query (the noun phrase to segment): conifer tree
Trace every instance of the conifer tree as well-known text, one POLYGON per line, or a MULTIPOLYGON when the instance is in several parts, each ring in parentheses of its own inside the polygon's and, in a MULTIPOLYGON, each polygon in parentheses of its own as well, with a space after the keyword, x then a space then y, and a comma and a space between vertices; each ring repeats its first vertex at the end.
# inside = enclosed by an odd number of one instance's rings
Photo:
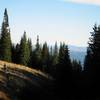
POLYGON ((11 38, 10 34, 9 23, 8 18, 7 9, 5 9, 3 22, 2 25, 1 31, 0 44, 0 59, 3 60, 11 62, 11 54, 12 56, 11 51, 11 44, 12 46, 11 42, 11 38))
POLYGON ((31 39, 28 39, 28 44, 30 52, 31 54, 32 50, 32 43, 31 39))
POLYGON ((52 53, 54 52, 52 47, 51 45, 49 52, 49 74, 53 76, 54 76, 55 72, 54 66, 53 61, 54 63, 53 58, 54 54, 52 53))
POLYGON ((32 57, 32 66, 37 69, 42 69, 41 60, 41 47, 39 43, 39 36, 37 36, 37 40, 34 51, 33 50, 32 57))
POLYGON ((58 49, 57 42, 56 42, 54 47, 53 58, 53 66, 57 65, 58 63, 58 49))
POLYGON ((32 44, 31 39, 28 39, 28 43, 29 51, 29 59, 28 66, 32 67, 32 44))
MULTIPOLYGON (((50 54, 49 52, 50 56, 51 62, 52 63, 53 55, 53 49, 51 45, 50 50, 50 54)), ((51 64, 51 65, 52 65, 52 64, 51 64)))
MULTIPOLYGON (((89 39, 88 45, 89 43, 89 45, 87 49, 87 54, 85 58, 84 68, 85 74, 86 72, 90 80, 92 80, 92 82, 96 83, 94 84, 99 84, 100 72, 100 26, 98 26, 95 24, 93 28, 93 32, 91 32, 91 37, 89 39)), ((99 85, 95 85, 98 86, 99 89, 100 87, 99 85)))
MULTIPOLYGON (((71 60, 70 61, 69 50, 68 50, 68 46, 63 43, 63 44, 62 43, 60 44, 60 49, 59 49, 59 65, 63 65, 63 66, 71 66, 71 60)), ((68 68, 66 67, 68 69, 68 68)), ((70 69, 70 68, 69 69, 70 69)))
POLYGON ((72 81, 72 69, 71 62, 69 54, 68 46, 63 43, 63 45, 61 42, 59 51, 59 55, 58 62, 59 60, 57 69, 56 73, 57 71, 56 78, 56 85, 58 94, 61 94, 62 97, 69 96, 71 92, 71 89, 72 85, 71 87, 72 81), (59 90, 60 88, 60 92, 59 90), (66 92, 64 92, 65 90, 66 92), (65 93, 67 92, 67 94, 65 93))
POLYGON ((19 57, 19 63, 27 66, 29 61, 30 53, 28 43, 26 36, 26 32, 24 32, 24 34, 22 38, 21 39, 20 44, 19 57))
POLYGON ((46 42, 43 44, 42 53, 42 63, 43 71, 47 71, 47 70, 49 67, 49 49, 46 42))
POLYGON ((50 54, 50 62, 49 66, 50 64, 49 70, 50 68, 50 72, 53 77, 55 77, 57 65, 58 65, 58 55, 59 57, 58 50, 59 52, 57 43, 56 41, 53 49, 51 47, 50 54), (52 52, 52 56, 51 54, 52 52))
POLYGON ((20 62, 20 44, 18 42, 15 47, 15 53, 14 60, 15 58, 15 63, 19 64, 20 62))
MULTIPOLYGON (((11 48, 12 52, 12 62, 15 63, 16 63, 16 45, 12 44, 12 50, 11 48)), ((17 57, 17 59, 18 59, 18 58, 17 57)))

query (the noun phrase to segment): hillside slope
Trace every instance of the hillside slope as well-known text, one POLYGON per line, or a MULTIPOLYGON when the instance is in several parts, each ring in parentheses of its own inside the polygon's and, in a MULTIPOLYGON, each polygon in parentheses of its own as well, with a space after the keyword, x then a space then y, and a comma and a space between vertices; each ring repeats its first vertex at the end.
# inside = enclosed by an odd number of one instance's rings
POLYGON ((49 98, 51 94, 49 92, 50 89, 48 88, 50 84, 50 80, 48 79, 48 75, 47 75, 40 71, 33 69, 30 68, 25 66, 15 64, 2 61, 0 61, 0 95, 0 99, 5 97, 6 98, 4 100, 31 100, 30 97, 33 98, 37 98, 39 100, 40 100, 40 99, 45 97, 45 98, 49 99, 48 96, 49 98), (2 96, 1 95, 2 93, 4 96, 4 97, 2 96))

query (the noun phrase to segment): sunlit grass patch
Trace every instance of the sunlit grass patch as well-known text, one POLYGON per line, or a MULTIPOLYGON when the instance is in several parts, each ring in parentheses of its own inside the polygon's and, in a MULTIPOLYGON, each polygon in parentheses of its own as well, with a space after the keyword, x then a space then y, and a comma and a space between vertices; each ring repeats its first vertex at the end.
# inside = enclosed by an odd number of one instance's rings
POLYGON ((40 75, 46 78, 49 78, 47 77, 49 76, 42 72, 42 71, 30 68, 27 66, 16 64, 11 63, 4 61, 0 61, 0 67, 3 71, 4 67, 4 65, 6 65, 8 70, 15 72, 13 71, 20 71, 18 72, 22 71, 21 72, 25 71, 33 74, 34 75, 40 76, 38 75, 40 75))

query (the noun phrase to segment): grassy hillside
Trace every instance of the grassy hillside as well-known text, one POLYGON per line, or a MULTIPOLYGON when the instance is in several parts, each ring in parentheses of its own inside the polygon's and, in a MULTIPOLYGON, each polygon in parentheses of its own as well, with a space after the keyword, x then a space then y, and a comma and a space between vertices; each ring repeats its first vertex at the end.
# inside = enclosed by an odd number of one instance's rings
POLYGON ((5 66, 6 66, 8 70, 17 71, 21 72, 19 71, 23 72, 21 71, 26 71, 33 74, 34 75, 40 75, 46 77, 48 76, 39 70, 37 70, 30 68, 29 67, 17 64, 15 64, 3 61, 0 61, 0 70, 3 70, 5 64, 5 66))
POLYGON ((48 88, 50 84, 50 80, 48 79, 48 75, 47 75, 44 73, 38 70, 32 69, 26 66, 19 65, 17 64, 9 63, 4 61, 0 61, 0 100, 3 98, 5 100, 27 100, 28 97, 28 99, 29 100, 31 100, 30 97, 33 98, 33 97, 38 99, 43 98, 44 98, 44 97, 49 99, 48 96, 48 95, 52 95, 49 92, 49 88, 48 88), (7 67, 4 67, 5 66, 7 67))

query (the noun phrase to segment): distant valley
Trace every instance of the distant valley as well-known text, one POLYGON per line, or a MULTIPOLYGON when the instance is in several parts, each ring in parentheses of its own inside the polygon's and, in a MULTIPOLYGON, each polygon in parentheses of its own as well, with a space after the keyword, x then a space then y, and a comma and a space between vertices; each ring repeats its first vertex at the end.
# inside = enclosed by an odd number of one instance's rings
POLYGON ((86 54, 86 47, 81 47, 70 45, 68 46, 70 51, 70 56, 72 60, 75 59, 79 61, 81 61, 82 65, 84 63, 84 59, 86 54))

